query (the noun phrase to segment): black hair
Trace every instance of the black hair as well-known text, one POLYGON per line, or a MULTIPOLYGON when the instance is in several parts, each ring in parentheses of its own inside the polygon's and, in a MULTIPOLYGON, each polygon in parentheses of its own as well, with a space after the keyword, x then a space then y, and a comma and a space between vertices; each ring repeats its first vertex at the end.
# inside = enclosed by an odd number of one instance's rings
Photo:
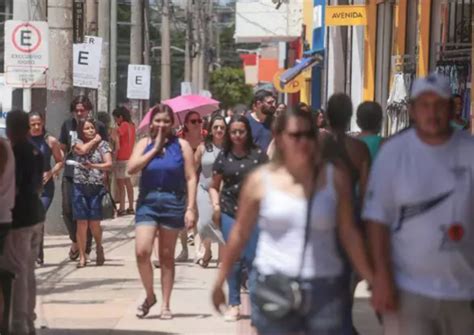
POLYGON ((188 132, 189 131, 187 127, 186 126, 186 122, 187 124, 189 120, 192 115, 198 115, 200 118, 200 114, 198 112, 194 111, 190 111, 185 115, 184 122, 183 131, 186 132, 188 132))
POLYGON ((79 139, 80 139, 85 142, 84 129, 86 123, 91 123, 97 131, 98 130, 96 121, 93 118, 89 117, 87 119, 80 121, 77 128, 78 134, 79 139))
POLYGON ((297 108, 298 110, 306 112, 311 113, 311 107, 307 104, 303 102, 299 102, 297 105, 297 108))
POLYGON ((462 95, 458 94, 453 94, 452 97, 453 100, 457 98, 463 99, 462 95))
POLYGON ((233 145, 230 134, 230 129, 233 123, 239 122, 244 124, 247 134, 246 133, 245 149, 248 154, 252 149, 256 148, 255 143, 254 145, 252 133, 249 121, 246 116, 240 115, 234 115, 229 121, 225 138, 223 148, 225 155, 228 155, 232 151, 233 145))
POLYGON ((117 118, 121 116, 123 120, 129 123, 132 123, 131 114, 129 110, 125 107, 121 106, 122 107, 117 107, 117 108, 113 110, 112 115, 117 118))
POLYGON ((254 95, 252 102, 252 106, 256 104, 258 102, 262 102, 268 97, 274 97, 273 93, 267 90, 258 90, 254 95))
POLYGON ((93 106, 91 102, 88 97, 83 95, 79 95, 71 102, 70 111, 73 112, 75 111, 76 107, 78 104, 82 104, 86 110, 91 111, 93 110, 93 106))
POLYGON ((315 114, 315 121, 318 129, 320 127, 317 124, 319 115, 322 115, 324 119, 324 122, 321 128, 326 128, 327 126, 327 120, 326 115, 323 109, 318 109, 315 114))
POLYGON ((226 129, 226 133, 228 128, 224 117, 220 115, 213 115, 208 125, 207 131, 207 135, 204 141, 205 149, 209 152, 213 151, 212 150, 213 138, 212 132, 214 124, 217 121, 223 121, 224 125, 226 129))
POLYGON ((14 110, 8 113, 7 112, 6 123, 7 133, 12 135, 16 138, 26 138, 28 135, 30 127, 29 126, 29 117, 27 113, 21 110, 14 110))
POLYGON ((327 106, 327 115, 329 123, 332 129, 339 130, 346 130, 349 124, 351 118, 353 114, 353 108, 351 98, 347 94, 343 93, 336 93, 330 97, 327 106))
POLYGON ((362 103, 358 106, 356 114, 357 118, 357 123, 360 128, 364 131, 370 131, 376 133, 380 132, 382 125, 383 117, 383 113, 382 108, 379 103, 372 101, 367 101, 362 103))

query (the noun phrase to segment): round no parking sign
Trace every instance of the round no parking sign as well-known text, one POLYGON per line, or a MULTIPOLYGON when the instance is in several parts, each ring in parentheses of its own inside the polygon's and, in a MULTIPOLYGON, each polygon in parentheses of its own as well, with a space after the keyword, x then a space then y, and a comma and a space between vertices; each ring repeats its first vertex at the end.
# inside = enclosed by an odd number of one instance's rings
POLYGON ((17 26, 13 31, 11 38, 12 42, 14 46, 17 50, 22 52, 29 53, 33 52, 38 49, 42 42, 42 38, 40 30, 33 25, 28 22, 26 22, 17 26))

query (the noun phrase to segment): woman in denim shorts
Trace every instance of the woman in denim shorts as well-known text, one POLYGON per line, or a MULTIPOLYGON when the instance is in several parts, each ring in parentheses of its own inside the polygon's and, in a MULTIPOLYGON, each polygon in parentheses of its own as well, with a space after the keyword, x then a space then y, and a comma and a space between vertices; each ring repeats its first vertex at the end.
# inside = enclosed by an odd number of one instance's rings
POLYGON ((75 159, 79 164, 74 168, 73 209, 73 217, 77 222, 77 231, 76 235, 79 248, 80 258, 77 268, 81 268, 85 267, 87 263, 86 252, 87 231, 89 226, 95 240, 97 253, 96 264, 100 266, 104 264, 105 258, 102 243, 102 230, 99 223, 102 219, 102 199, 105 194, 104 181, 104 171, 110 170, 112 166, 112 160, 111 149, 108 142, 102 140, 98 134, 96 124, 93 119, 86 119, 85 121, 81 121, 78 126, 78 134, 79 138, 73 144, 75 155, 75 159))
POLYGON ((252 322, 260 334, 314 334, 337 335, 352 334, 352 329, 345 329, 344 316, 350 301, 349 284, 344 276, 345 264, 338 240, 363 278, 372 281, 372 271, 364 246, 361 234, 355 224, 353 214, 350 181, 346 172, 335 163, 325 162, 320 159, 317 141, 317 130, 311 114, 298 108, 294 111, 286 111, 278 118, 274 126, 275 144, 275 154, 273 162, 254 171, 247 179, 242 189, 235 223, 227 240, 227 248, 213 293, 213 303, 218 311, 225 301, 222 287, 226 277, 232 272, 234 261, 238 259, 246 242, 250 239, 257 223, 259 230, 257 249, 249 282, 252 322), (275 293, 281 289, 294 295, 294 303, 289 299, 281 300, 291 302, 287 305, 272 302, 272 297, 289 297, 275 293), (294 293, 296 283, 300 294, 294 293))
POLYGON ((141 175, 136 213, 136 253, 138 269, 146 292, 146 300, 138 307, 137 318, 143 318, 148 315, 151 307, 157 302, 153 286, 153 270, 151 262, 151 255, 155 236, 159 231, 159 256, 161 267, 161 281, 163 296, 160 319, 171 319, 170 300, 174 279, 175 266, 174 261, 175 248, 178 234, 185 226, 189 229, 194 227, 196 220, 196 176, 194 165, 193 152, 188 142, 173 135, 172 128, 174 121, 174 112, 168 105, 155 105, 151 111, 149 130, 149 136, 140 140, 135 147, 128 164, 128 172, 132 175, 141 171, 141 175))

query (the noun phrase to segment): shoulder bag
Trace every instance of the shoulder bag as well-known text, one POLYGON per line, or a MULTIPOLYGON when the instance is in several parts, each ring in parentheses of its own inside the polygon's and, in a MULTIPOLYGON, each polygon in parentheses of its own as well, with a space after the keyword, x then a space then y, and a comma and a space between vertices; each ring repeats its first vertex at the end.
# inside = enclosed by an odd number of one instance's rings
POLYGON ((255 290, 255 302, 263 314, 269 319, 276 320, 284 318, 293 312, 301 309, 303 302, 303 294, 301 288, 301 274, 303 269, 305 253, 309 239, 311 223, 311 210, 316 188, 313 185, 313 191, 308 202, 303 248, 298 276, 294 278, 288 276, 280 273, 269 275, 258 275, 255 290))

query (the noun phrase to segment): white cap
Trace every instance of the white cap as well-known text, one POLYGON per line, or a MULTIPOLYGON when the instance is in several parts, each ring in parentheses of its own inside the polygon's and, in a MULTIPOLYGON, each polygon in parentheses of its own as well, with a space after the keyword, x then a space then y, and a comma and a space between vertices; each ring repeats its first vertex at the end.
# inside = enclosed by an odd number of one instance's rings
POLYGON ((416 79, 412 87, 411 95, 411 99, 416 99, 421 95, 428 92, 436 94, 443 98, 448 99, 452 96, 449 80, 446 76, 434 73, 426 77, 416 79))

